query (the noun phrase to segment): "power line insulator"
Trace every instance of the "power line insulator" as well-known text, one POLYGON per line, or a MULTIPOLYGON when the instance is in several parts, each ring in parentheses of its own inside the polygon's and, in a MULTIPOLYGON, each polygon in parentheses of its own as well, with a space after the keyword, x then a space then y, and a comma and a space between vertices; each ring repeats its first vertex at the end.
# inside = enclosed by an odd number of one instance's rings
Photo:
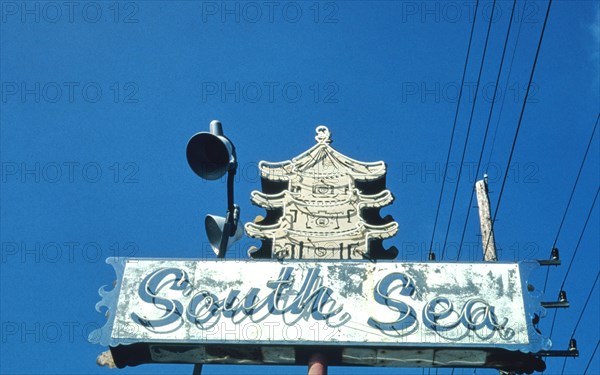
POLYGON ((435 253, 431 252, 430 252, 428 256, 428 260, 431 261, 435 261, 436 259, 435 253))
POLYGON ((573 338, 571 338, 569 342, 568 350, 571 351, 576 351, 578 350, 577 345, 577 341, 573 338))
POLYGON ((556 261, 560 259, 559 254, 559 249, 555 247, 551 250, 551 260, 552 260, 556 261))
POLYGON ((562 289, 559 293, 558 298, 559 302, 567 302, 567 295, 565 291, 563 290, 562 289))

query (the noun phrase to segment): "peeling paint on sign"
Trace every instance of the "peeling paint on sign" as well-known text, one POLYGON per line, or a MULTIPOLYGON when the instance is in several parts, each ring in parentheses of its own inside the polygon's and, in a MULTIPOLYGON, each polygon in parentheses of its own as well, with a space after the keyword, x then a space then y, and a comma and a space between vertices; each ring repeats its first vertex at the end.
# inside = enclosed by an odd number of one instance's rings
MULTIPOLYGON (((150 343, 166 342, 192 344, 225 343, 231 344, 296 345, 423 346, 497 348, 533 353, 550 348, 550 342, 536 331, 531 322, 534 314, 543 315, 539 302, 526 288, 526 279, 532 267, 529 263, 510 264, 496 263, 431 263, 347 262, 343 263, 303 261, 196 261, 112 258, 110 262, 121 276, 116 287, 97 307, 108 307, 111 318, 106 327, 91 334, 91 341, 112 346, 141 342, 150 343)), ((155 352, 156 357, 169 354, 155 352)))

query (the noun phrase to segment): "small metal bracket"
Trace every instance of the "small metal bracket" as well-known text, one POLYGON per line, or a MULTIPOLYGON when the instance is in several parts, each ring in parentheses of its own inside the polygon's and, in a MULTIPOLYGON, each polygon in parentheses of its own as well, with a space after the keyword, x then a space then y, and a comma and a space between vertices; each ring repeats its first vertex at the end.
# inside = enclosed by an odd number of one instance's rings
POLYGON ((537 353, 536 354, 540 356, 547 357, 577 357, 579 356, 579 352, 576 348, 575 350, 555 350, 541 351, 537 353))
POLYGON ((550 259, 544 260, 537 260, 538 263, 542 266, 557 266, 561 265, 561 263, 559 253, 559 249, 555 247, 551 249, 551 252, 550 259))
POLYGON ((555 350, 541 351, 536 354, 547 357, 579 357, 579 351, 577 347, 577 341, 572 337, 569 341, 568 350, 555 350))
POLYGON ((541 302, 541 306, 545 308, 568 308, 570 307, 570 303, 567 301, 559 301, 555 302, 541 302))
POLYGON ((560 259, 545 259, 543 260, 537 260, 540 266, 557 266, 561 265, 561 263, 560 259))
POLYGON ((568 301, 566 292, 564 290, 560 290, 558 296, 558 301, 554 302, 541 302, 542 307, 547 308, 566 308, 570 307, 570 305, 568 301))

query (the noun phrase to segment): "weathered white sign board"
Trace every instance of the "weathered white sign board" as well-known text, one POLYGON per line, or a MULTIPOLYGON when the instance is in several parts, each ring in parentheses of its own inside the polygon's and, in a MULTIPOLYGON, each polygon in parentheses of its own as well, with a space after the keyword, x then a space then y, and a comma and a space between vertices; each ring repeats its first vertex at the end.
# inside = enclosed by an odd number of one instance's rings
POLYGON ((90 340, 113 347, 141 343, 150 344, 152 361, 185 361, 190 354, 161 350, 163 344, 173 343, 193 345, 230 344, 263 346, 318 345, 346 347, 346 363, 355 355, 359 364, 361 348, 439 347, 482 348, 498 348, 529 353, 549 349, 550 341, 539 335, 531 322, 535 314, 542 314, 539 302, 528 290, 526 279, 533 265, 529 263, 430 263, 293 261, 287 262, 263 261, 204 261, 157 259, 121 259, 111 258, 107 261, 115 267, 118 277, 115 289, 109 292, 100 289, 104 299, 98 303, 97 308, 108 307, 110 320, 105 327, 91 334, 90 340))

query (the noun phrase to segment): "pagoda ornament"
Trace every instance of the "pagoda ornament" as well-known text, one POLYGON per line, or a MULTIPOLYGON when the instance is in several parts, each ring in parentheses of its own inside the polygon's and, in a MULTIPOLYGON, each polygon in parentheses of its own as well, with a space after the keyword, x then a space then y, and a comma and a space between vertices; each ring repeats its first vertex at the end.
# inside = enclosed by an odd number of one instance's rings
POLYGON ((263 240, 260 249, 253 247, 249 250, 249 256, 255 258, 341 260, 368 259, 394 259, 399 251, 394 247, 385 250, 382 241, 393 236, 398 232, 398 225, 391 216, 380 217, 380 209, 392 203, 395 197, 386 188, 386 166, 384 162, 362 162, 349 158, 331 147, 331 134, 328 128, 321 125, 316 128, 316 145, 291 160, 273 163, 263 161, 259 163, 263 191, 254 191, 251 195, 252 203, 266 210, 266 216, 245 225, 246 233, 251 237, 263 240))

